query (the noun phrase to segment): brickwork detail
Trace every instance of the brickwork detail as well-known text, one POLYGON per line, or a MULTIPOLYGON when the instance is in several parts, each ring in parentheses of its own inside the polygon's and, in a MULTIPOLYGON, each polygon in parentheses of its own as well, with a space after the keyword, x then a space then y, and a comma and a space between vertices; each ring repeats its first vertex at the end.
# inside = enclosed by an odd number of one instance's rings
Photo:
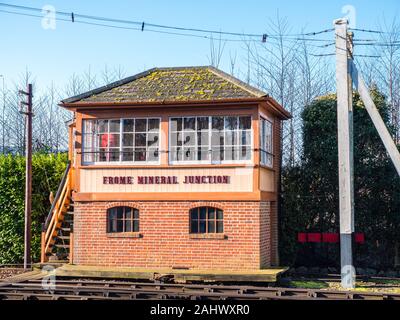
POLYGON ((254 270, 271 265, 271 254, 277 250, 271 250, 271 245, 276 245, 275 240, 271 241, 271 203, 251 201, 236 202, 208 201, 144 201, 142 202, 76 202, 74 218, 74 264, 85 265, 139 267, 186 267, 195 269, 254 270), (190 237, 189 230, 189 210, 198 206, 212 206, 224 210, 224 238, 200 238, 190 237), (106 231, 107 215, 107 209, 116 206, 131 206, 140 210, 140 237, 123 237, 109 236, 106 231))
MULTIPOLYGON (((270 223, 271 227, 270 232, 270 246, 271 250, 270 255, 270 259, 271 265, 275 266, 279 266, 279 256, 278 245, 279 237, 278 239, 279 231, 278 203, 278 202, 271 202, 270 219, 270 223)), ((274 168, 276 173, 275 176, 275 185, 279 188, 280 167, 280 163, 282 155, 280 151, 282 146, 281 138, 282 122, 281 120, 276 119, 274 123, 274 145, 273 147, 276 152, 274 154, 274 168)), ((279 189, 278 192, 278 201, 279 199, 279 189)))

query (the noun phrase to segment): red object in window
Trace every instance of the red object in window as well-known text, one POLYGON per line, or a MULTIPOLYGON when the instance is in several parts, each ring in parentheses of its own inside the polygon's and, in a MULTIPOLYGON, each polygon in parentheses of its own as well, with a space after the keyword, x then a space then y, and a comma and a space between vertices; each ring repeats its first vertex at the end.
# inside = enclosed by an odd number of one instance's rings
POLYGON ((298 233, 298 242, 303 243, 307 242, 307 234, 305 233, 298 233))
POLYGON ((321 242, 321 233, 308 233, 308 242, 317 242, 317 243, 321 242))
POLYGON ((102 134, 101 137, 101 147, 104 148, 108 147, 108 140, 109 134, 102 134))
POLYGON ((357 243, 364 244, 365 242, 365 237, 364 233, 355 233, 355 242, 357 243))
POLYGON ((111 147, 115 147, 117 142, 116 137, 114 134, 110 134, 106 133, 101 135, 101 147, 104 148, 111 147))
POLYGON ((333 243, 338 243, 339 241, 339 234, 337 233, 322 233, 322 242, 333 243))

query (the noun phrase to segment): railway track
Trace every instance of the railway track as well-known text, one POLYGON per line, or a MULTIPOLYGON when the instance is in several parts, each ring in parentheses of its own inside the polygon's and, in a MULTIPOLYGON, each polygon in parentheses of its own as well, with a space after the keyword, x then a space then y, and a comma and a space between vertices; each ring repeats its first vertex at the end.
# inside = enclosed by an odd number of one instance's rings
POLYGON ((122 281, 101 281, 81 279, 77 280, 71 280, 57 279, 54 286, 42 285, 42 280, 30 280, 14 283, 2 283, 0 287, 0 300, 137 300, 161 299, 204 300, 321 300, 400 300, 400 294, 384 293, 354 292, 308 289, 273 287, 225 285, 184 284, 122 281))

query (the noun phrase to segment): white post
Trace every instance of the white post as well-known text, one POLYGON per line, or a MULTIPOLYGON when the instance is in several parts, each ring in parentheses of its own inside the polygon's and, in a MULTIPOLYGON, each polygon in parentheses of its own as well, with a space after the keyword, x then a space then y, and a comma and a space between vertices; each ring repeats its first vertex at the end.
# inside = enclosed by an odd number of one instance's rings
POLYGON ((382 141, 400 177, 400 155, 399 151, 377 109, 370 95, 368 88, 365 83, 361 75, 358 71, 354 63, 355 62, 351 62, 351 72, 354 84, 356 88, 359 93, 361 98, 372 121, 375 126, 382 141))
POLYGON ((349 72, 349 61, 352 55, 348 52, 349 47, 347 43, 348 38, 347 29, 347 19, 339 19, 334 21, 336 41, 336 73, 337 95, 337 114, 338 136, 338 158, 339 180, 339 207, 340 229, 341 276, 341 284, 343 288, 355 288, 355 270, 353 265, 352 252, 352 241, 354 230, 354 199, 353 176, 353 122, 352 91, 351 78, 349 72))

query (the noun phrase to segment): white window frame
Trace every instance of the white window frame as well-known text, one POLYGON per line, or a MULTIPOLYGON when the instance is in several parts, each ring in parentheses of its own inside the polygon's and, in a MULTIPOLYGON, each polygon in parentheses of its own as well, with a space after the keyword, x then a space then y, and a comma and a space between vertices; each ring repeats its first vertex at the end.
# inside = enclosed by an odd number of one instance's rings
MULTIPOLYGON (((260 114, 259 120, 259 124, 260 130, 259 128, 260 136, 260 153, 259 158, 260 164, 264 166, 269 168, 273 168, 274 166, 274 121, 269 117, 263 114, 260 114), (265 150, 263 145, 262 144, 262 132, 263 130, 262 121, 266 121, 270 123, 271 127, 271 151, 265 150), (262 152, 267 152, 267 156, 270 155, 271 157, 271 164, 262 161, 262 152)), ((266 139, 266 137, 263 138, 266 139)))
MULTIPOLYGON (((253 122, 252 123, 253 117, 249 114, 245 114, 241 115, 214 115, 210 116, 204 115, 194 115, 174 116, 170 116, 168 124, 169 126, 168 149, 168 160, 170 165, 176 165, 199 164, 210 164, 214 165, 227 164, 249 164, 253 163, 254 138, 253 137, 254 133, 253 122), (250 117, 251 128, 246 130, 250 130, 250 159, 239 160, 232 160, 212 161, 212 117, 224 117, 224 127, 225 125, 225 117, 250 117), (207 117, 209 122, 209 139, 208 150, 210 158, 209 160, 192 160, 172 161, 172 150, 173 146, 171 145, 172 137, 172 129, 171 120, 174 118, 182 118, 180 119, 195 117, 197 124, 197 118, 207 117)), ((194 147, 196 148, 198 147, 197 140, 197 130, 195 130, 196 143, 194 147)), ((224 144, 224 159, 226 150, 224 144)), ((225 136, 225 127, 223 131, 225 136)), ((184 121, 182 121, 182 125, 184 125, 184 121)), ((236 130, 239 131, 239 129, 236 130)))
MULTIPOLYGON (((161 117, 125 117, 123 118, 96 118, 82 119, 82 137, 81 160, 83 165, 102 165, 106 166, 121 165, 145 165, 143 166, 152 165, 160 165, 161 161, 161 117), (159 121, 158 138, 159 136, 158 145, 158 151, 159 153, 157 161, 122 161, 122 152, 124 147, 122 146, 123 138, 123 121, 131 119, 137 120, 144 119, 158 119, 159 121), (104 120, 108 120, 108 127, 111 120, 120 120, 119 137, 120 135, 119 148, 119 161, 84 161, 85 151, 84 153, 85 147, 85 126, 84 121, 89 120, 93 121, 104 120)), ((149 151, 147 146, 148 142, 147 138, 148 131, 146 131, 146 153, 149 151)), ((135 146, 132 146, 133 152, 135 151, 135 146)), ((99 152, 99 146, 96 152, 99 152)), ((109 132, 109 126, 108 128, 108 134, 109 132)), ((132 133, 134 135, 136 131, 132 133)), ((156 148, 155 146, 151 149, 156 148)), ((134 154, 133 157, 134 160, 134 154)), ((125 147, 126 148, 130 147, 125 147)))

